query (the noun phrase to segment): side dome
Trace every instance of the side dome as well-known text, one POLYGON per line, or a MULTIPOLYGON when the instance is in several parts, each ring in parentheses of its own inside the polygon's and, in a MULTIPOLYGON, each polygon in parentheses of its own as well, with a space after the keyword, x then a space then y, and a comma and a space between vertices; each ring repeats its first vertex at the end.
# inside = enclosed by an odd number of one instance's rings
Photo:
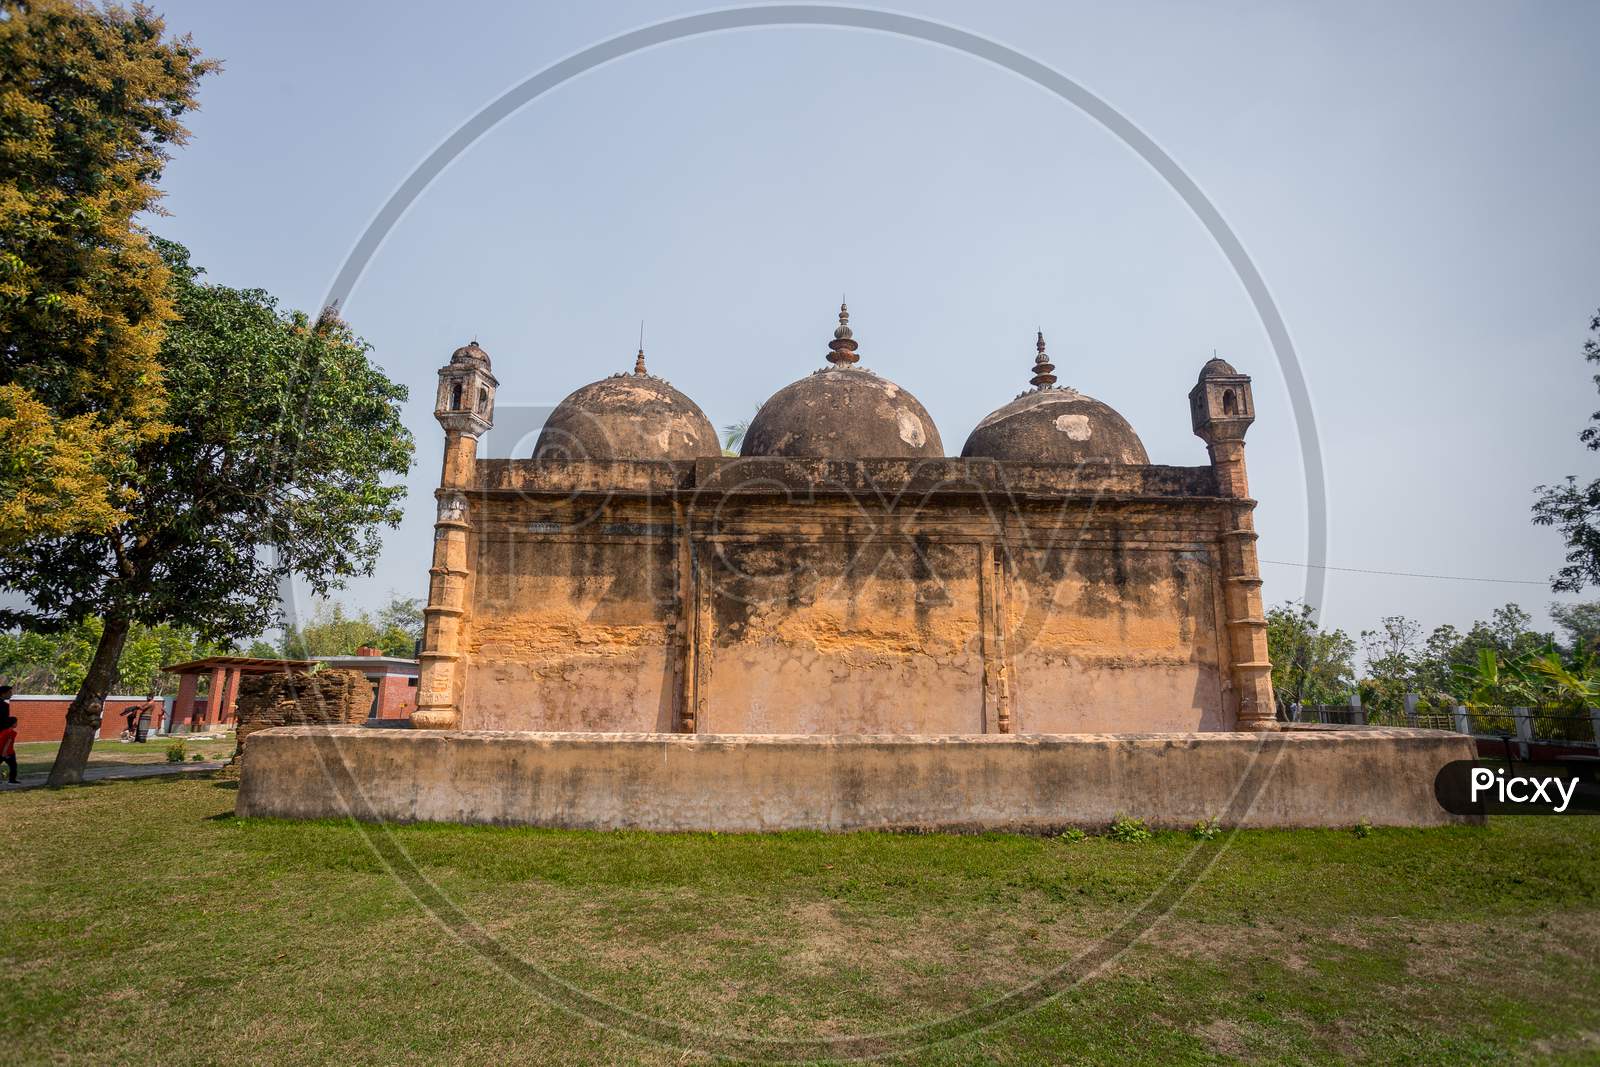
POLYGON ((930 415, 916 398, 894 383, 853 364, 859 359, 848 321, 848 308, 841 304, 839 323, 827 357, 832 365, 782 388, 765 402, 750 423, 741 445, 741 456, 781 456, 838 459, 883 458, 941 458, 944 454, 941 437, 930 415))
POLYGON ((455 365, 472 364, 480 365, 487 370, 491 366, 489 357, 485 350, 481 348, 475 339, 456 349, 452 354, 450 362, 455 365))
POLYGON ((1055 386, 1054 366, 1047 360, 1042 332, 1038 337, 1032 389, 985 417, 969 436, 961 452, 962 457, 1049 464, 1105 463, 1133 465, 1149 464, 1148 454, 1131 425, 1114 409, 1071 388, 1055 386))
POLYGON ((1211 378, 1239 376, 1237 370, 1225 360, 1214 356, 1203 366, 1196 382, 1203 382, 1211 378))
POLYGON ((722 455, 714 427, 699 407, 687 396, 665 381, 645 372, 642 349, 632 374, 617 374, 581 387, 568 396, 549 414, 535 446, 533 459, 575 462, 598 462, 636 460, 679 460, 722 455))

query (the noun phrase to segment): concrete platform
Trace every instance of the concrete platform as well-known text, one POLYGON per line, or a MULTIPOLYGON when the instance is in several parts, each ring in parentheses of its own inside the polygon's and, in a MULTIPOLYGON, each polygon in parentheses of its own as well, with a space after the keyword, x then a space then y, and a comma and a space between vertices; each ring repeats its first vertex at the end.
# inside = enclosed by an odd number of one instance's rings
POLYGON ((797 736, 467 732, 288 726, 255 733, 246 744, 236 812, 242 816, 305 818, 354 816, 367 821, 432 821, 602 829, 751 831, 889 829, 1053 831, 1067 826, 1098 827, 1125 813, 1159 827, 1186 828, 1205 818, 1240 827, 1334 827, 1355 825, 1430 826, 1472 821, 1446 813, 1434 800, 1433 777, 1447 761, 1474 758, 1471 738, 1438 730, 1295 727, 1268 733, 903 736, 797 736))

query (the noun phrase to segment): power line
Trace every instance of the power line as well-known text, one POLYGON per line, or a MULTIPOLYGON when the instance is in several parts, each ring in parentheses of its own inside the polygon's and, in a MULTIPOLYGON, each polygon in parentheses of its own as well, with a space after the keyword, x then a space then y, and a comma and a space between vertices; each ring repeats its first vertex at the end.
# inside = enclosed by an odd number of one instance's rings
POLYGON ((1261 559, 1260 562, 1276 565, 1355 573, 1430 579, 1490 583, 1547 586, 1548 582, 1541 580, 1510 579, 1466 576, 1433 574, 1335 566, 1331 565, 1261 559))

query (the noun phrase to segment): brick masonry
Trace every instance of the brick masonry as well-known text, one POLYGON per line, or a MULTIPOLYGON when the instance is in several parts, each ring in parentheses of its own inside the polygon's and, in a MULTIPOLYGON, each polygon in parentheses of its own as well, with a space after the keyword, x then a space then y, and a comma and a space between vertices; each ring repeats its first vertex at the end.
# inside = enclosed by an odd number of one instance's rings
POLYGON ((308 674, 278 673, 251 675, 241 679, 236 709, 240 747, 249 735, 259 730, 280 726, 360 724, 367 720, 374 698, 373 685, 360 671, 333 669, 308 674))

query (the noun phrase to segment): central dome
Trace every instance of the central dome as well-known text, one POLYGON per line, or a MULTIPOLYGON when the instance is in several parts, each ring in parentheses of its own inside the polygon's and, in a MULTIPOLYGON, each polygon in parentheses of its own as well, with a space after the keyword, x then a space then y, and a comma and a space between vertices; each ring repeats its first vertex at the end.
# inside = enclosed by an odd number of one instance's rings
POLYGON ((533 459, 575 462, 599 462, 644 460, 679 460, 722 455, 714 427, 694 401, 665 381, 646 372, 641 349, 633 373, 614 375, 579 388, 559 403, 546 420, 534 450, 533 459))
POLYGON ((943 444, 933 420, 917 399, 894 383, 854 364, 858 359, 845 305, 841 305, 839 324, 827 358, 833 364, 779 390, 763 404, 746 431, 741 448, 741 456, 781 456, 835 459, 943 457, 943 444))
POLYGON ((1042 332, 1037 339, 1032 389, 987 416, 974 429, 962 449, 962 457, 1049 464, 1109 463, 1131 465, 1149 464, 1148 456, 1139 438, 1128 421, 1108 405, 1068 387, 1055 386, 1054 366, 1047 360, 1042 332))

